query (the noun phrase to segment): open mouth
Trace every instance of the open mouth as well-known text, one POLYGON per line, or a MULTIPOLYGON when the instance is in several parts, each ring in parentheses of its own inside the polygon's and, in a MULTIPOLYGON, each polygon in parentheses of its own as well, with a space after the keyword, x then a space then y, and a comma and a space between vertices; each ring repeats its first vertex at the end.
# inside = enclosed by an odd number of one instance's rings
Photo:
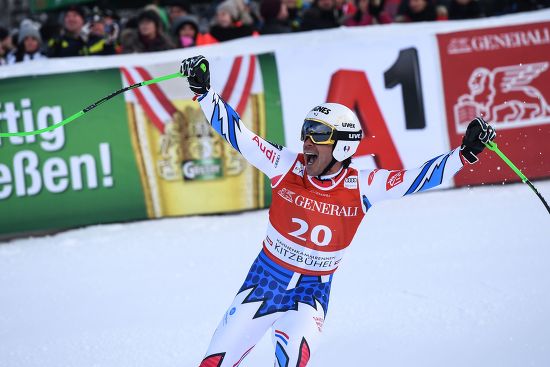
POLYGON ((318 156, 316 154, 312 153, 307 153, 306 151, 305 155, 306 165, 312 165, 317 160, 318 156))

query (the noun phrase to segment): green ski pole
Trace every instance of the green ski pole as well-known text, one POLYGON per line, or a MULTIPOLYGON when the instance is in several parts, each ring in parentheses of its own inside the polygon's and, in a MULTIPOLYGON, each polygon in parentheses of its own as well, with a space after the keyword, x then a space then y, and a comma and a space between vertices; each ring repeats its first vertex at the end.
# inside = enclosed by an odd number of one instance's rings
POLYGON ((177 73, 171 74, 140 82, 118 90, 106 96, 86 107, 82 110, 55 124, 42 129, 25 132, 12 132, 4 133, 0 132, 0 138, 2 137, 25 136, 36 135, 53 130, 69 123, 69 122, 73 121, 105 102, 120 94, 133 89, 167 80, 182 76, 179 72, 177 73))
POLYGON ((521 179, 523 183, 525 183, 532 189, 542 202, 550 215, 550 207, 544 198, 530 181, 510 160, 498 147, 496 143, 491 141, 485 144, 487 148, 493 151, 513 170, 521 179))

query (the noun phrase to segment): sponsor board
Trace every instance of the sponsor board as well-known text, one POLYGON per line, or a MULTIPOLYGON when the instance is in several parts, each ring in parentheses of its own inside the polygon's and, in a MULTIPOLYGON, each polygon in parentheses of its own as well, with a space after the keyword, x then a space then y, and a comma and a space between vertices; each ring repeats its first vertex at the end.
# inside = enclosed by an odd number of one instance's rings
MULTIPOLYGON (((91 224, 179 215, 236 211, 265 207, 272 199, 268 179, 246 162, 244 158, 211 129, 192 93, 177 79, 131 89, 121 98, 114 98, 75 123, 35 136, 0 138, 0 235, 66 228, 91 224)), ((28 131, 44 128, 62 120, 90 103, 90 99, 138 82, 173 73, 174 61, 150 64, 144 58, 140 60, 148 65, 46 75, 29 78, 0 78, 0 132, 28 131)), ((213 70, 213 86, 240 113, 243 123, 262 137, 284 144, 277 70, 273 54, 214 58, 210 60, 213 70), (265 119, 272 121, 268 127, 265 119)), ((280 158, 279 146, 267 142, 259 148, 276 167, 280 158)))
MULTIPOLYGON (((488 28, 471 31, 459 32, 438 35, 448 132, 452 147, 459 145, 470 121, 477 116, 481 116, 491 124, 497 131, 496 141, 501 149, 529 178, 550 177, 550 165, 544 163, 543 157, 550 154, 550 147, 547 143, 550 137, 550 23, 546 22, 506 27, 488 28)), ((480 156, 480 161, 456 177, 455 181, 457 185, 511 181, 519 181, 518 177, 494 154, 487 152, 480 156)))
MULTIPOLYGON (((127 111, 123 99, 115 98, 72 125, 62 127, 36 136, 0 138, 0 236, 24 232, 55 230, 98 223, 145 219, 147 214, 142 185, 132 146, 132 140, 127 121, 127 111)), ((119 69, 107 69, 102 71, 46 75, 29 78, 15 78, 0 80, 0 132, 28 131, 44 128, 62 120, 89 103, 90 96, 104 95, 106 91, 122 88, 119 69)))

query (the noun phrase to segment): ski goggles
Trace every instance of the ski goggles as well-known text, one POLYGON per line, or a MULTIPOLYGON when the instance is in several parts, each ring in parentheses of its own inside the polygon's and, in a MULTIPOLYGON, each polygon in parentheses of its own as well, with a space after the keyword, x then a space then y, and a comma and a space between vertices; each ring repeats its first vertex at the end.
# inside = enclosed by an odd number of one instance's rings
POLYGON ((305 141, 309 137, 313 143, 318 144, 325 144, 327 145, 336 143, 333 137, 335 132, 335 128, 319 120, 306 119, 303 124, 301 132, 301 141, 305 141))
POLYGON ((360 141, 362 138, 362 130, 349 132, 337 131, 334 127, 320 120, 306 119, 303 124, 301 132, 301 140, 304 141, 309 137, 313 143, 326 145, 333 144, 338 140, 355 141, 360 141))

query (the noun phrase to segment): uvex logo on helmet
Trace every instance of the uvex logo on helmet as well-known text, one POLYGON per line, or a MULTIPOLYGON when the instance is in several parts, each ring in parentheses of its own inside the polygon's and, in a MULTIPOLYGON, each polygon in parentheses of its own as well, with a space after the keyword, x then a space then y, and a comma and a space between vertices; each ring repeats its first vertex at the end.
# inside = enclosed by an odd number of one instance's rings
POLYGON ((344 127, 355 128, 355 124, 346 122, 344 122, 343 124, 342 122, 342 127, 344 127))

